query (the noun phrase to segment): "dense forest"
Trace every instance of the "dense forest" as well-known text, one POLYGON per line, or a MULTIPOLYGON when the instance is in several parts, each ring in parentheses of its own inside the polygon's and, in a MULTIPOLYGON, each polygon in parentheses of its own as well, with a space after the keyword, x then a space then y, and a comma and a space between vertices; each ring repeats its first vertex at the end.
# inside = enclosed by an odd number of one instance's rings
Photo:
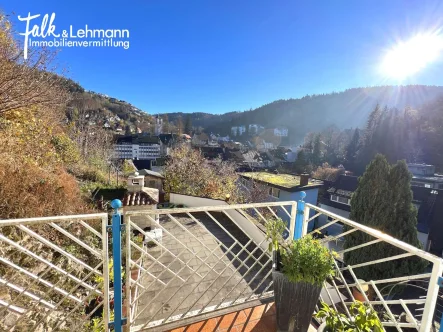
MULTIPOLYGON (((354 128, 363 126, 368 116, 377 104, 403 109, 409 106, 415 109, 434 100, 443 93, 443 87, 416 85, 408 86, 383 86, 363 88, 353 88, 342 92, 317 95, 309 95, 298 99, 278 100, 255 109, 242 112, 231 112, 219 115, 204 113, 191 113, 192 126, 205 128, 205 131, 217 133, 224 135, 231 133, 231 126, 250 124, 259 124, 269 128, 275 126, 285 126, 289 128, 290 144, 300 144, 307 133, 314 131, 320 131, 329 126, 334 125, 341 129, 348 128, 354 128)), ((169 121, 174 122, 179 117, 183 118, 187 116, 183 113, 168 113, 169 121)))
POLYGON ((308 133, 305 138, 295 166, 298 171, 309 171, 325 163, 329 165, 336 166, 343 164, 347 170, 351 170, 356 174, 361 175, 367 166, 377 153, 383 154, 391 164, 399 160, 416 163, 425 163, 435 165, 438 172, 443 172, 443 96, 424 105, 418 110, 408 107, 401 109, 378 105, 375 106, 368 116, 365 125, 360 128, 340 130, 337 126, 330 126, 321 131, 308 133))

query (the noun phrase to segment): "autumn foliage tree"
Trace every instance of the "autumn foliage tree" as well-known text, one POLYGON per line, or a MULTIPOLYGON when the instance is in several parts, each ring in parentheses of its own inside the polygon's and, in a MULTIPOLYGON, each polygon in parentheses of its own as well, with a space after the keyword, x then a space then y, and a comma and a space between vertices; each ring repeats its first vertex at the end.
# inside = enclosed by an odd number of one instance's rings
POLYGON ((30 49, 26 60, 23 56, 23 48, 18 41, 14 40, 12 26, 5 16, 0 13, 0 114, 18 109, 32 107, 56 108, 67 100, 67 93, 59 88, 65 83, 65 79, 52 73, 56 70, 55 66, 51 66, 52 61, 55 57, 55 53, 42 49, 30 49))
POLYGON ((32 217, 85 211, 83 202, 76 179, 66 172, 67 165, 78 162, 79 154, 76 144, 66 135, 62 124, 65 104, 68 99, 68 93, 64 84, 65 80, 50 72, 52 55, 44 50, 30 50, 27 61, 23 60, 19 45, 12 36, 12 29, 5 17, 0 15, 0 198, 0 218, 32 217))
POLYGON ((225 162, 219 159, 209 161, 205 159, 199 151, 193 149, 187 145, 183 144, 175 148, 171 151, 170 158, 165 168, 165 187, 168 192, 225 200, 228 196, 231 201, 237 202, 242 200, 242 195, 237 184, 238 176, 235 171, 235 167, 231 163, 225 162))
POLYGON ((330 165, 326 162, 327 163, 324 163, 316 169, 312 175, 313 178, 328 181, 335 181, 339 176, 340 175, 345 173, 345 169, 343 168, 335 168, 330 165))

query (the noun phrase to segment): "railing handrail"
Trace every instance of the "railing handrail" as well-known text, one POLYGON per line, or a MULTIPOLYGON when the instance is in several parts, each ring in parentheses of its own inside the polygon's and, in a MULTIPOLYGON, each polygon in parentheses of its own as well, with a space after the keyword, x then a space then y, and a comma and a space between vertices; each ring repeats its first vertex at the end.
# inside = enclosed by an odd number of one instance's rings
POLYGON ((156 215, 161 214, 173 214, 193 212, 218 211, 238 209, 244 209, 262 207, 282 206, 291 205, 298 202, 294 201, 278 201, 276 202, 255 203, 243 204, 238 204, 216 205, 206 206, 186 208, 162 209, 151 209, 132 211, 125 211, 125 215, 131 215, 152 214, 156 215))
POLYGON ((0 227, 9 226, 13 226, 29 224, 39 224, 54 221, 77 220, 87 220, 100 219, 109 215, 106 213, 96 213, 94 214, 86 214, 53 216, 47 217, 20 218, 16 219, 4 219, 0 220, 0 227))
POLYGON ((314 205, 307 203, 305 205, 314 210, 323 214, 331 217, 345 224, 349 225, 374 237, 382 240, 415 255, 416 255, 433 263, 443 263, 443 259, 438 257, 423 250, 406 243, 380 231, 374 229, 338 215, 314 205))

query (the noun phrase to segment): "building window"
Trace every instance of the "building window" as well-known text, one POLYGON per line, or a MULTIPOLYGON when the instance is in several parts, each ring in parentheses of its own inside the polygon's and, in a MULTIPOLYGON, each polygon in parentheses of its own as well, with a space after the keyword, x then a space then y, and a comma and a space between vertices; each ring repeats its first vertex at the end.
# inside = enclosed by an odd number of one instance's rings
POLYGON ((338 199, 339 202, 345 204, 349 205, 350 203, 350 199, 348 198, 343 197, 339 196, 338 199))
POLYGON ((274 188, 270 187, 272 188, 269 188, 269 195, 273 197, 278 198, 280 197, 280 189, 274 188))
POLYGON ((350 205, 350 199, 345 197, 335 195, 331 195, 331 201, 333 201, 348 205, 350 205))

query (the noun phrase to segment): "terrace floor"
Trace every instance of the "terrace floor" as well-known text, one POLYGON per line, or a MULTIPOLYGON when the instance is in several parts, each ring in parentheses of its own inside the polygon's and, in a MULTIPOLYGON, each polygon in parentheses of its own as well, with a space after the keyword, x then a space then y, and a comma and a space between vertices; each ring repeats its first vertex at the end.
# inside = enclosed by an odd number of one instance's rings
MULTIPOLYGON (((256 306, 205 320, 185 326, 170 330, 167 332, 222 332, 226 331, 239 332, 270 332, 277 331, 276 324, 276 316, 275 305, 273 302, 256 306)), ((308 332, 317 331, 312 326, 308 332)))
MULTIPOLYGON (((270 283, 271 277, 268 273, 271 269, 271 263, 268 256, 263 256, 259 261, 267 267, 260 272, 262 265, 256 264, 258 256, 264 253, 258 248, 252 257, 242 250, 242 246, 235 243, 234 238, 243 245, 249 240, 242 231, 225 216, 220 213, 214 213, 214 216, 232 236, 228 234, 209 217, 203 213, 196 213, 192 215, 203 224, 201 225, 185 215, 174 215, 175 221, 163 215, 159 222, 170 234, 163 232, 162 244, 164 248, 158 246, 147 250, 151 256, 165 265, 162 266, 152 259, 146 259, 143 264, 145 269, 150 272, 151 276, 145 273, 138 282, 147 290, 138 300, 135 325, 142 325, 149 321, 156 321, 188 312, 202 309, 207 306, 215 306, 225 302, 262 293, 270 283), (166 286, 155 280, 154 276, 168 285, 166 286), (229 252, 225 248, 232 248, 229 252)), ((252 243, 247 246, 247 251, 252 252, 257 247, 252 243)), ((238 314, 243 317, 243 312, 238 314)))
POLYGON ((168 332, 201 332, 220 331, 247 332, 251 331, 260 332, 267 332, 276 331, 276 324, 275 307, 274 303, 269 303, 223 315, 171 330, 168 332))

